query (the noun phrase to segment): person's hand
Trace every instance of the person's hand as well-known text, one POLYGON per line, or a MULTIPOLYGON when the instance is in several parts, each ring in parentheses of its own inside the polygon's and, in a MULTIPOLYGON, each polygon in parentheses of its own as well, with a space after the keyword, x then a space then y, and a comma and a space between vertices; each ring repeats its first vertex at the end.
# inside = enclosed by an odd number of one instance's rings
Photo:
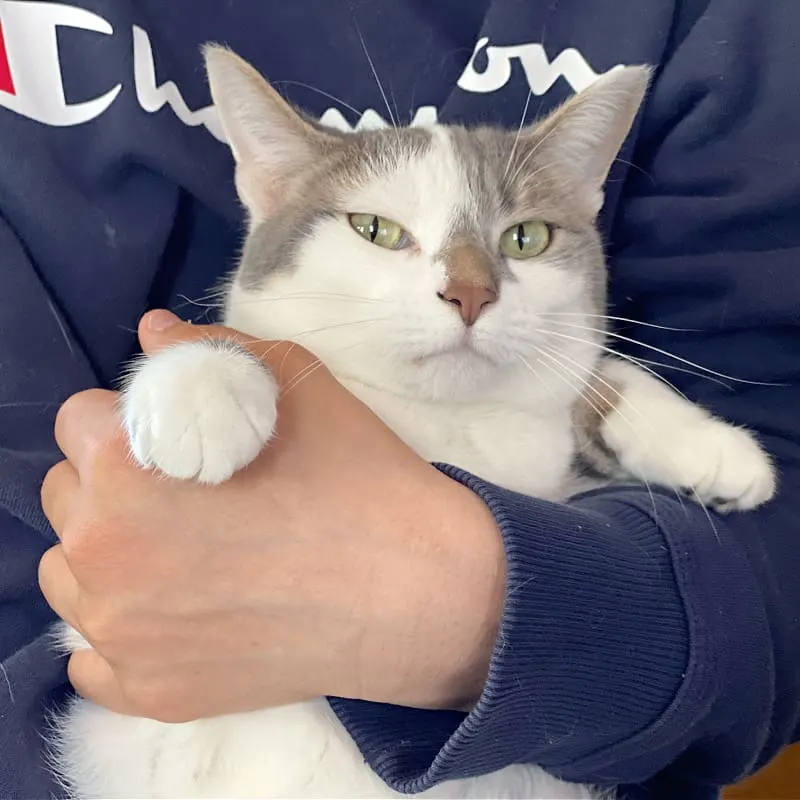
POLYGON ((56 438, 67 459, 50 469, 42 488, 43 507, 60 540, 40 561, 40 585, 52 608, 82 634, 95 649, 74 653, 69 662, 70 679, 81 694, 116 711, 175 722, 331 695, 431 708, 460 708, 477 700, 485 678, 504 600, 505 564, 500 536, 490 514, 478 497, 419 458, 324 368, 310 370, 301 382, 292 380, 315 361, 308 352, 292 344, 264 344, 222 328, 179 324, 159 330, 164 311, 145 316, 138 331, 145 352, 200 337, 235 336, 272 367, 283 389, 276 436, 253 464, 219 487, 172 480, 138 468, 130 458, 112 392, 90 390, 71 397, 57 414, 56 438))

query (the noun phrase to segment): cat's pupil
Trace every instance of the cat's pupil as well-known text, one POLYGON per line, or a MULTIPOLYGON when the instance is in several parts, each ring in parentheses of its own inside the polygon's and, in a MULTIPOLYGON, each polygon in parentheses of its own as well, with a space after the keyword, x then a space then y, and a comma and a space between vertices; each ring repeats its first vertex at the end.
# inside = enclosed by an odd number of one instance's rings
POLYGON ((378 216, 373 216, 369 227, 370 241, 374 243, 377 236, 379 232, 379 220, 378 216))
POLYGON ((527 238, 525 235, 525 229, 523 224, 519 224, 517 229, 517 233, 516 238, 518 247, 521 252, 524 248, 524 247, 527 242, 527 238))

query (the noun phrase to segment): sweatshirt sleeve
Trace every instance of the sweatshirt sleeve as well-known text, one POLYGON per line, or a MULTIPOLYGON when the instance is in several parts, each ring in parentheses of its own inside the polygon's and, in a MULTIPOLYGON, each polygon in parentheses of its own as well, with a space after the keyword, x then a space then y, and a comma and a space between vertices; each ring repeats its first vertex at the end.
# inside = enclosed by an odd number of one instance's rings
POLYGON ((417 791, 444 780, 490 772, 513 763, 537 763, 563 779, 609 785, 643 782, 664 769, 705 785, 725 785, 758 766, 795 736, 800 702, 800 640, 795 609, 800 608, 800 579, 791 564, 797 565, 796 503, 786 502, 785 495, 800 497, 796 453, 794 466, 783 474, 784 494, 768 511, 713 518, 714 531, 704 511, 670 496, 633 487, 584 495, 567 505, 552 504, 505 491, 449 466, 442 469, 480 495, 494 514, 502 534, 508 558, 508 588, 504 616, 483 695, 472 713, 426 712, 338 700, 335 707, 374 769, 400 791, 417 791))
MULTIPOLYGON (((336 700, 333 705, 374 769, 398 791, 417 791, 441 781, 495 770, 513 763, 537 763, 564 779, 608 785, 720 787, 754 771, 800 734, 800 413, 800 172, 797 157, 800 105, 786 100, 796 95, 797 53, 793 38, 798 18, 793 5, 715 1, 683 4, 645 109, 619 204, 609 211, 612 315, 655 325, 617 327, 611 344, 659 370, 683 391, 727 419, 754 429, 779 464, 779 497, 759 511, 719 516, 667 494, 632 487, 604 489, 559 505, 507 492, 451 466, 441 469, 479 494, 494 514, 506 547, 509 577, 504 617, 483 694, 473 713, 427 712, 336 700)), ((691 796, 681 789, 666 796, 691 796)))

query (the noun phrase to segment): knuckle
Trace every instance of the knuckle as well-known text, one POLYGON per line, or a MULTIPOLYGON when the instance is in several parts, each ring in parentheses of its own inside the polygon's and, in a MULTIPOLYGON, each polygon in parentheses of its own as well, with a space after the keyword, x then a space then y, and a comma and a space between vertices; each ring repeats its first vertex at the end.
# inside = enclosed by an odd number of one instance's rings
POLYGON ((87 437, 84 443, 83 472, 87 485, 94 487, 102 487, 116 480, 119 475, 119 465, 128 452, 123 449, 123 438, 120 432, 111 429, 101 432, 95 432, 91 437, 87 437))
POLYGON ((72 468, 66 460, 62 460, 50 467, 45 475, 40 488, 40 499, 45 513, 49 518, 57 509, 60 497, 59 492, 63 487, 65 479, 72 468))
POLYGON ((118 393, 100 389, 89 389, 70 396, 59 408, 55 421, 55 429, 56 439, 60 442, 80 440, 81 454, 81 470, 86 469, 100 476, 105 475, 109 457, 118 460, 120 453, 120 445, 123 438, 119 426, 108 424, 109 414, 116 406, 118 393), (89 421, 95 422, 99 419, 104 420, 103 424, 94 424, 88 425, 89 421))
POLYGON ((109 393, 105 390, 93 388, 81 391, 74 394, 69 397, 62 403, 57 412, 55 420, 55 425, 56 431, 67 429, 81 418, 87 410, 97 404, 105 394, 109 393))
POLYGON ((90 642, 93 648, 105 656, 113 653, 116 648, 116 643, 119 639, 122 626, 121 622, 115 613, 110 612, 107 608, 99 611, 94 608, 88 611, 84 608, 79 615, 79 623, 86 639, 90 642))
POLYGON ((66 460, 62 459, 51 466, 47 471, 42 482, 41 491, 42 495, 45 495, 54 484, 57 483, 63 473, 70 467, 66 460))
POLYGON ((108 559, 107 555, 113 548, 108 528, 89 519, 81 519, 74 522, 62 536, 62 545, 65 558, 74 571, 93 571, 103 566, 108 559))

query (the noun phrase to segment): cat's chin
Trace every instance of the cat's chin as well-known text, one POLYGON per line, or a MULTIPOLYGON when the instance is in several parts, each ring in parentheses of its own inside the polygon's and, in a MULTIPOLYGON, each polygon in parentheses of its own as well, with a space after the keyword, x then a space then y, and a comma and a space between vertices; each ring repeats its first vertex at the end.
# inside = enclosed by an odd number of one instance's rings
POLYGON ((493 400, 501 386, 506 388, 512 371, 506 366, 493 360, 471 346, 463 345, 433 352, 423 356, 417 356, 409 362, 409 368, 401 379, 407 394, 431 402, 478 403, 493 400))
POLYGON ((474 362, 482 362, 487 365, 493 365, 495 361, 475 345, 473 341, 468 339, 464 339, 415 357, 411 362, 420 365, 436 363, 442 364, 449 363, 462 369, 474 362))

